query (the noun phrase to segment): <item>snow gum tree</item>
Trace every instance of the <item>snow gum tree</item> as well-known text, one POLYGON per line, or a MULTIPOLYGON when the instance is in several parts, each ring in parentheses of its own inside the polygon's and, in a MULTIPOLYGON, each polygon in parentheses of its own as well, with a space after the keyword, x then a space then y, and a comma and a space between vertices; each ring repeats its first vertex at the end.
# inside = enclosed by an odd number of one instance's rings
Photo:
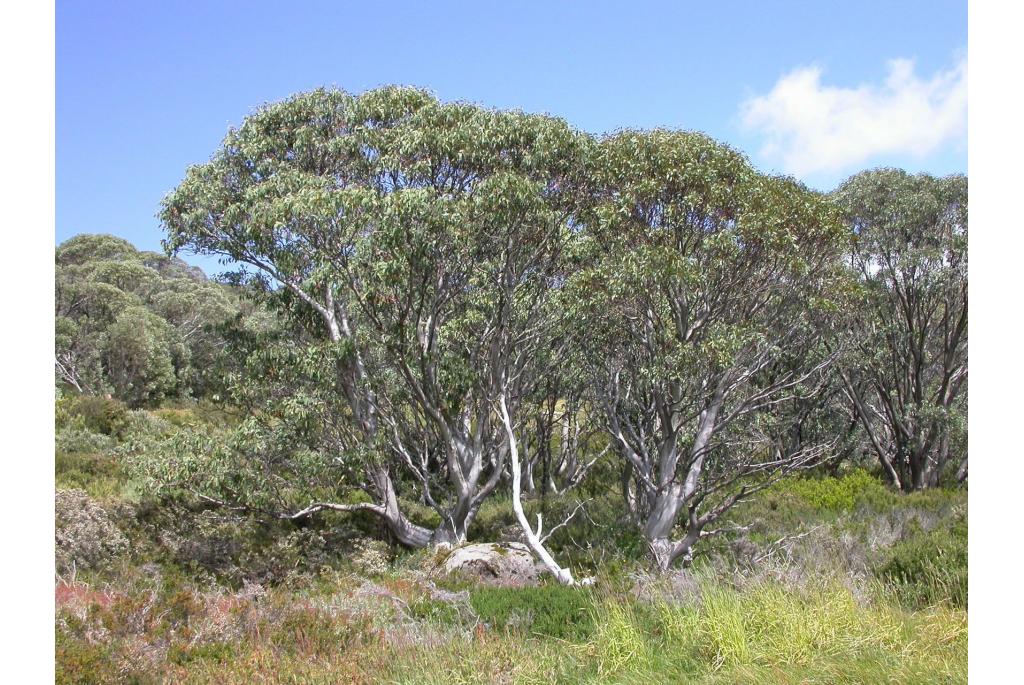
MULTIPOLYGON (((328 509, 377 513, 399 541, 412 546, 463 542, 480 506, 505 475, 510 444, 506 429, 515 421, 522 397, 542 369, 537 360, 550 335, 551 294, 565 279, 563 260, 577 238, 570 221, 591 140, 550 117, 495 111, 461 103, 443 104, 421 90, 388 87, 354 97, 338 90, 316 90, 261 109, 228 135, 210 162, 190 168, 183 182, 165 199, 161 215, 168 235, 166 248, 221 256, 236 265, 235 279, 252 284, 291 318, 293 333, 278 339, 275 359, 259 366, 289 381, 275 384, 269 375, 238 378, 237 391, 259 409, 243 428, 249 435, 229 450, 263 476, 248 488, 264 493, 257 506, 292 519, 328 509), (397 494, 403 484, 414 484, 416 496, 436 513, 435 524, 415 523, 404 514, 397 494), (367 493, 370 502, 346 503, 333 499, 327 483, 343 481, 367 493), (497 416, 500 398, 509 412, 508 427, 497 416)), ((248 497, 225 481, 203 477, 192 485, 206 498, 237 505, 248 497)), ((186 479, 222 470, 182 468, 180 460, 197 452, 193 446, 163 468, 186 479)))
POLYGON ((580 220, 588 237, 591 262, 573 278, 584 353, 590 360, 595 395, 614 445, 627 466, 622 487, 631 513, 649 545, 653 562, 661 570, 690 555, 693 545, 726 510, 777 475, 810 461, 820 450, 805 445, 795 452, 780 449, 776 434, 784 428, 767 410, 813 392, 831 356, 806 364, 806 352, 828 333, 831 314, 847 286, 841 260, 845 232, 834 208, 821 197, 789 179, 769 177, 755 172, 741 155, 700 134, 658 130, 651 132, 624 131, 603 140, 593 162, 594 205, 580 220))
MULTIPOLYGON (((863 298, 850 310, 851 352, 842 366, 842 380, 884 471, 895 486, 910 491, 936 486, 951 459, 951 446, 959 443, 957 432, 966 417, 968 282, 967 236, 968 232, 968 184, 965 176, 938 178, 889 168, 860 173, 847 181, 834 194, 855 237, 850 258, 864 288, 863 298)), ((964 445, 956 458, 957 478, 967 477, 967 453, 964 445)))

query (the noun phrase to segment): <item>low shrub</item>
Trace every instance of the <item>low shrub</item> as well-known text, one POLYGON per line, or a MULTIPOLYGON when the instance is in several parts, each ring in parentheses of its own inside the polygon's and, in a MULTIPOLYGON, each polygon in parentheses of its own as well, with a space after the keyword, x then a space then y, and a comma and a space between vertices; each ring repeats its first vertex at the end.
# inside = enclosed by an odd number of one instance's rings
POLYGON ((168 649, 167 661, 172 664, 183 665, 201 661, 210 662, 221 665, 226 665, 236 657, 237 647, 233 643, 217 642, 210 642, 191 646, 176 644, 168 649))
POLYGON ((967 608, 968 567, 968 529, 966 513, 958 512, 951 523, 925 531, 915 524, 909 525, 904 537, 890 548, 876 568, 876 574, 893 592, 900 602, 910 608, 923 608, 942 602, 947 602, 956 607, 967 608))
POLYGON ((116 438, 121 436, 129 421, 129 411, 127 405, 118 400, 106 397, 90 396, 83 395, 72 399, 66 408, 67 415, 81 419, 85 427, 91 431, 116 438))
POLYGON ((871 601, 860 601, 836 578, 799 588, 768 580, 741 590, 709 575, 696 576, 700 598, 682 604, 662 597, 639 601, 631 596, 552 586, 532 588, 477 588, 468 594, 477 614, 497 630, 488 630, 471 614, 462 617, 427 584, 391 578, 388 583, 401 589, 403 611, 372 619, 373 608, 395 602, 395 592, 370 582, 366 592, 341 590, 321 598, 285 589, 227 594, 199 590, 176 575, 137 582, 111 597, 81 587, 57 608, 57 682, 186 682, 207 683, 310 682, 481 683, 616 682, 787 683, 966 682, 967 612, 944 606, 909 613, 883 594, 871 601), (520 608, 532 612, 524 622, 520 608))
POLYGON ((56 452, 84 454, 101 453, 112 448, 118 443, 113 437, 93 431, 81 425, 73 425, 59 429, 55 435, 55 446, 56 452))
POLYGON ((353 645, 361 638, 366 627, 360 620, 348 620, 342 617, 335 618, 313 609, 300 609, 288 613, 278 625, 274 626, 269 641, 276 647, 285 652, 309 656, 328 655, 353 645))
POLYGON ((58 573, 65 574, 76 570, 102 567, 127 550, 128 541, 106 510, 89 497, 83 490, 57 490, 55 494, 55 526, 56 566, 58 573))
POLYGON ((119 670, 115 661, 112 657, 112 651, 109 645, 91 643, 81 640, 75 640, 58 630, 55 653, 55 685, 93 685, 97 683, 117 682, 119 670))
POLYGON ((55 456, 55 478, 57 488, 67 490, 77 489, 85 491, 94 499, 104 501, 127 497, 129 486, 118 459, 108 454, 57 452, 55 456))
POLYGON ((458 606, 450 602, 428 598, 418 598, 408 603, 407 611, 410 617, 416 620, 443 626, 451 626, 462 625, 462 616, 458 606))
POLYGON ((898 496, 875 476, 862 469, 856 469, 845 475, 838 477, 804 477, 785 479, 771 488, 776 493, 795 497, 803 504, 813 509, 833 512, 840 511, 850 511, 861 505, 879 508, 890 506, 898 496))
POLYGON ((576 641, 585 640, 594 630, 594 601, 592 591, 552 584, 538 587, 509 588, 499 587, 480 587, 470 592, 470 603, 479 618, 493 629, 520 631, 529 634, 576 641))
POLYGON ((135 442, 141 445, 147 445, 149 441, 165 437, 174 432, 176 428, 175 424, 161 418, 154 412, 143 410, 134 410, 129 412, 123 432, 124 442, 129 443, 135 442))
POLYGON ((219 428, 225 428, 237 424, 238 418, 237 413, 217 404, 202 401, 201 402, 181 404, 177 406, 173 403, 165 403, 160 407, 149 411, 156 418, 176 427, 192 427, 203 425, 219 428))
POLYGON ((363 575, 371 577, 382 575, 389 570, 389 549, 387 544, 382 541, 363 537, 353 539, 350 561, 356 571, 363 575))
POLYGON ((189 408, 160 407, 149 412, 156 418, 176 427, 193 427, 204 423, 194 410, 189 408))

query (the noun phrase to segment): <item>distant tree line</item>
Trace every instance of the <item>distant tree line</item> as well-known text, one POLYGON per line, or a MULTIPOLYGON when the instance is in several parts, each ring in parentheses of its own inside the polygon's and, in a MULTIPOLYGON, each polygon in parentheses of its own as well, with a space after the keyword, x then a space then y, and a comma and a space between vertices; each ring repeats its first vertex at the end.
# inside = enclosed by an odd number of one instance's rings
POLYGON ((80 234, 64 242, 56 249, 55 313, 55 366, 57 383, 79 393, 96 395, 111 394, 134 407, 152 405, 164 399, 205 397, 215 392, 224 341, 217 327, 241 314, 244 303, 228 286, 207 279, 202 271, 177 258, 154 252, 137 251, 128 241, 113 236, 80 234))
POLYGON ((150 481, 215 502, 296 521, 325 510, 372 512, 404 544, 417 547, 464 542, 483 501, 508 485, 527 540, 563 581, 574 581, 544 550, 545 530, 522 516, 521 497, 561 497, 590 478, 622 493, 623 519, 642 534, 659 569, 685 559, 731 507, 793 470, 871 458, 896 488, 915 490, 966 477, 967 281, 967 181, 879 169, 856 175, 831 194, 818 193, 789 178, 761 174, 739 153, 699 133, 626 130, 598 138, 577 131, 558 118, 439 101, 416 88, 385 87, 358 95, 319 89, 262 108, 231 131, 208 163, 192 167, 161 207, 167 250, 216 255, 235 265, 229 281, 276 316, 273 325, 241 327, 217 337, 201 325, 228 318, 240 307, 224 285, 204 280, 173 259, 135 251, 113 238, 81 237, 58 248, 58 376, 84 393, 108 387, 134 404, 209 391, 204 369, 218 369, 224 400, 242 409, 245 419, 229 436, 186 431, 144 459, 150 481), (409 516, 412 501, 433 511, 431 518, 409 516))

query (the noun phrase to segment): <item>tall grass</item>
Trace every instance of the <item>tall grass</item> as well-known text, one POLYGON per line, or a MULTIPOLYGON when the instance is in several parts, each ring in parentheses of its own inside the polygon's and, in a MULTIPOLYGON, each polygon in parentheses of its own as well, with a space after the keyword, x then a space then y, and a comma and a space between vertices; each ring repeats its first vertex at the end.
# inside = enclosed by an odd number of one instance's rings
POLYGON ((953 682, 966 681, 967 624, 965 612, 943 606, 914 614, 884 600, 863 605, 837 581, 824 581, 816 587, 798 590, 767 582, 741 591, 715 582, 703 583, 700 601, 683 605, 662 601, 647 605, 610 597, 597 609, 595 637, 588 645, 575 648, 584 656, 558 675, 559 682, 953 682))

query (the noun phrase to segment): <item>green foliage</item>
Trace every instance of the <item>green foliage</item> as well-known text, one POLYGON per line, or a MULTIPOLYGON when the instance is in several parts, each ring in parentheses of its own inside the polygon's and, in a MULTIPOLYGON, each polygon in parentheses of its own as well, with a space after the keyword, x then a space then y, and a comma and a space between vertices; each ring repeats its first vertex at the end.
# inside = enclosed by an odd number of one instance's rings
POLYGON ((946 525, 940 525, 926 532, 918 526, 912 526, 903 539, 898 542, 887 552, 875 571, 878 576, 894 593, 901 603, 911 608, 924 608, 942 602, 947 602, 956 607, 966 608, 968 599, 968 529, 966 512, 961 511, 946 525))
POLYGON ((105 452, 116 445, 116 440, 112 437, 77 426, 67 426, 57 431, 55 437, 55 446, 57 454, 93 454, 105 452))
MULTIPOLYGON (((92 498, 103 501, 107 501, 119 498, 127 500, 130 488, 120 464, 116 458, 106 454, 93 453, 89 451, 77 452, 73 450, 68 452, 58 451, 55 456, 55 483, 57 488, 66 490, 75 489, 84 490, 92 498)), ((61 445, 61 437, 58 433, 58 450, 61 445)))
POLYGON ((880 673, 903 680, 887 670, 893 667, 907 675, 917 672, 923 662, 936 669, 929 677, 941 682, 964 669, 965 661, 953 667, 940 654, 957 653, 962 660, 966 652, 966 624, 963 615, 945 612, 912 620, 889 606, 867 607, 858 603, 845 587, 827 584, 798 592, 770 582, 740 591, 710 583, 702 587, 700 603, 688 605, 657 603, 652 611, 638 610, 638 606, 612 600, 602 604, 596 622, 598 630, 590 645, 588 671, 602 680, 618 682, 656 677, 659 682, 679 682, 710 678, 711 682, 781 682, 800 682, 812 672, 830 682, 867 682, 880 673), (917 633, 926 641, 910 654, 901 651, 908 632, 917 633), (872 675, 863 681, 862 668, 872 675))
MULTIPOLYGON (((634 469, 638 519, 650 540, 680 539, 677 521, 692 538, 686 501, 699 504, 691 513, 694 526, 708 525, 728 506, 730 495, 763 479, 765 456, 779 447, 771 441, 788 429, 784 419, 794 388, 778 379, 806 377, 810 395, 819 375, 812 371, 851 285, 841 258, 848 239, 835 207, 823 197, 791 179, 766 176, 754 170, 740 153, 692 131, 624 131, 603 138, 587 169, 594 191, 582 216, 585 260, 569 277, 572 318, 585 372, 626 468, 634 469), (680 484, 674 493, 665 497, 666 483, 680 484)), ((798 459, 799 449, 785 450, 774 461, 781 470, 798 459)))
MULTIPOLYGON (((653 579, 640 569, 649 546, 633 520, 623 516, 622 451, 632 439, 635 460, 659 455, 635 485, 641 521, 654 501, 644 482, 682 483, 699 426, 713 400, 722 404, 689 501, 708 513, 745 483, 766 482, 774 455, 838 436, 844 454, 860 454, 865 439, 849 427, 848 395, 886 379, 882 363, 906 347, 889 286, 914 282, 936 320, 952 322, 966 284, 966 179, 928 179, 884 170, 856 176, 829 199, 789 179, 761 175, 740 153, 697 133, 624 131, 597 140, 554 118, 439 101, 421 89, 386 87, 355 96, 322 88, 261 108, 232 130, 208 163, 191 168, 160 209, 169 251, 188 249, 234 262, 233 287, 211 282, 176 258, 140 251, 112 236, 77 236, 56 250, 57 569, 72 580, 57 585, 57 682, 783 682, 949 682, 966 677, 967 527, 963 491, 892 492, 868 471, 785 478, 728 513, 689 571, 653 579), (390 502, 391 487, 408 522, 433 530, 457 513, 476 539, 518 538, 504 480, 505 436, 495 422, 494 399, 506 393, 526 457, 547 468, 568 444, 582 465, 612 443, 581 484, 562 471, 551 479, 568 492, 538 495, 523 503, 529 521, 544 517, 549 549, 573 568, 597 573, 596 587, 491 587, 423 574, 440 560, 431 549, 405 556, 376 537, 384 528, 372 514, 329 511, 290 521, 280 515, 316 503, 390 502), (862 325, 842 383, 824 376, 831 335, 851 314, 862 325), (853 239, 862 282, 854 284, 842 259, 853 239), (624 431, 599 430, 602 418, 624 431), (491 477, 494 497, 478 488, 491 477)), ((904 413, 955 454, 966 450, 966 398, 940 396, 967 376, 922 382, 928 400, 904 413)), ((921 358, 942 359, 936 337, 921 358)), ((883 445, 893 441, 875 416, 883 445)))
POLYGON ((414 619, 442 626, 460 626, 463 620, 458 607, 450 602, 425 598, 418 598, 408 604, 408 613, 414 619))
POLYGON ((530 635, 543 636, 575 641, 585 640, 594 631, 594 597, 588 590, 553 584, 536 587, 509 588, 499 587, 483 587, 472 590, 470 596, 472 608, 480 618, 494 629, 520 631, 530 635))
MULTIPOLYGON (((951 602, 928 601, 932 608, 911 610, 907 587, 888 583, 889 592, 850 592, 857 578, 804 578, 798 581, 759 580, 702 566, 683 595, 667 594, 671 585, 644 579, 636 564, 601 562, 597 587, 587 590, 550 586, 530 588, 487 588, 465 580, 425 580, 420 571, 392 572, 372 582, 348 574, 347 564, 314 580, 311 567, 343 559, 330 550, 352 547, 318 543, 333 527, 263 531, 242 520, 220 522, 216 512, 190 512, 165 503, 148 515, 157 517, 131 535, 159 538, 176 556, 151 556, 142 537, 131 537, 135 553, 157 561, 158 572, 122 569, 123 576, 91 575, 116 594, 88 611, 58 609, 59 633, 66 647, 58 649, 58 668, 69 671, 87 660, 102 679, 106 663, 122 664, 140 643, 155 656, 148 670, 155 681, 240 683, 291 677, 298 682, 631 682, 796 683, 821 681, 833 683, 962 681, 966 670, 966 613, 951 602), (216 575, 221 587, 186 566, 185 557, 216 552, 216 539, 241 545, 220 558, 245 569, 249 575, 216 575), (106 634, 101 650, 90 645, 85 635, 106 634), (371 591, 363 595, 352 590, 361 583, 371 591), (468 589, 468 602, 453 595, 468 589), (398 595, 392 611, 387 597, 398 595)), ((772 539, 825 519, 836 522, 835 537, 845 533, 846 518, 874 510, 856 502, 853 509, 815 512, 810 503, 830 502, 835 483, 812 490, 800 482, 796 496, 780 485, 797 519, 770 519, 772 539)), ((923 493, 909 497, 893 493, 880 514, 893 517, 904 508, 928 506, 941 513, 956 493, 923 493)), ((757 493, 753 515, 764 502, 778 501, 778 494, 757 493)), ((915 544, 922 532, 909 528, 904 541, 915 544)), ((594 509, 598 524, 606 523, 600 509, 594 509)), ((433 567, 422 551, 413 556, 433 567)))
POLYGON ((111 644, 93 643, 80 639, 74 639, 58 629, 57 633, 55 661, 56 665, 55 684, 60 685, 94 685, 98 683, 111 683, 118 680, 119 668, 113 656, 111 644))
POLYGON ((289 611, 270 635, 270 642, 281 650, 309 656, 325 655, 336 651, 343 650, 360 637, 364 626, 357 622, 350 623, 338 620, 328 615, 315 610, 299 610, 289 611))
MULTIPOLYGON (((476 464, 459 473, 441 468, 445 458, 427 460, 434 501, 457 500, 440 518, 462 539, 479 504, 472 499, 491 490, 503 466, 487 455, 502 454, 503 433, 489 428, 470 438, 471 426, 494 426, 493 399, 498 390, 517 395, 526 391, 507 379, 538 372, 538 351, 553 348, 551 292, 565 279, 565 254, 574 252, 579 236, 568 220, 582 187, 580 175, 594 141, 556 118, 439 101, 424 90, 387 86, 355 97, 339 90, 317 89, 261 108, 228 133, 209 163, 189 168, 183 181, 163 202, 161 213, 169 250, 188 249, 232 259, 239 265, 233 280, 249 285, 281 314, 282 334, 241 341, 245 370, 230 380, 230 398, 255 416, 240 428, 235 447, 216 454, 246 481, 216 494, 247 493, 245 505, 267 505, 282 483, 300 485, 283 500, 336 496, 338 482, 367 483, 369 471, 387 458, 404 467, 403 450, 441 454, 473 444, 467 458, 476 464)), ((223 472, 211 459, 198 471, 223 472)))
POLYGON ((832 194, 855 238, 850 261, 860 280, 860 295, 845 312, 849 351, 842 363, 846 388, 856 396, 859 418, 878 438, 871 443, 877 457, 886 464, 906 492, 937 486, 951 460, 957 466, 967 451, 957 428, 966 416, 968 329, 968 182, 966 176, 956 175, 941 178, 894 169, 875 169, 852 176, 832 194))
POLYGON ((185 665, 198 661, 204 661, 223 666, 228 665, 232 659, 237 657, 238 648, 235 644, 223 642, 215 642, 189 646, 174 643, 168 651, 167 660, 170 664, 185 665))
POLYGON ((106 376, 116 396, 135 407, 159 401, 173 392, 178 382, 175 373, 172 346, 172 329, 166 321, 142 307, 129 307, 122 311, 106 331, 107 346, 103 358, 106 376))
POLYGON ((833 512, 854 510, 858 506, 869 506, 876 509, 892 504, 899 498, 880 482, 879 478, 863 469, 856 469, 840 477, 827 476, 823 477, 798 477, 785 479, 771 488, 771 494, 798 498, 802 503, 815 510, 833 512))

